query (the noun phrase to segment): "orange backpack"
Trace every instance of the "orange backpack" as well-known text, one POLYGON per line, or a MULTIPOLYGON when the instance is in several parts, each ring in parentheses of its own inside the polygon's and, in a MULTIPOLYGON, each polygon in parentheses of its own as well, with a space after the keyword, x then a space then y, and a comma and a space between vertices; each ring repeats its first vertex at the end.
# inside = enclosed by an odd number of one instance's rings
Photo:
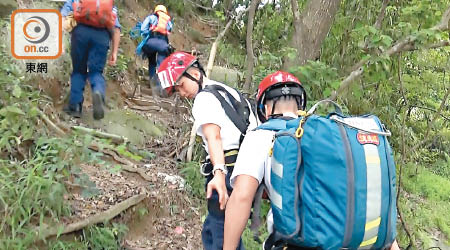
POLYGON ((152 31, 155 32, 157 32, 161 34, 166 35, 169 33, 167 29, 167 25, 171 18, 170 16, 163 12, 159 11, 158 13, 157 11, 158 21, 158 22, 156 26, 152 31))
POLYGON ((113 29, 117 16, 113 11, 114 0, 74 0, 73 4, 72 4, 74 12, 74 17, 77 22, 80 23, 95 27, 113 29))

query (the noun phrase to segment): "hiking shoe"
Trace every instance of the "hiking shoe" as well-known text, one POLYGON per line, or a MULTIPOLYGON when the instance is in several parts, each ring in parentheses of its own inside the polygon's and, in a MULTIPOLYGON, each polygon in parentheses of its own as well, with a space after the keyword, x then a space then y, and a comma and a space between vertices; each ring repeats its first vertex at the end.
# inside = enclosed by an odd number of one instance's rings
POLYGON ((81 103, 79 104, 70 104, 63 108, 63 111, 71 116, 75 118, 81 118, 82 112, 82 105, 81 103))
POLYGON ((104 118, 103 102, 103 98, 100 92, 96 91, 94 91, 92 96, 93 104, 93 116, 95 120, 99 120, 104 118))

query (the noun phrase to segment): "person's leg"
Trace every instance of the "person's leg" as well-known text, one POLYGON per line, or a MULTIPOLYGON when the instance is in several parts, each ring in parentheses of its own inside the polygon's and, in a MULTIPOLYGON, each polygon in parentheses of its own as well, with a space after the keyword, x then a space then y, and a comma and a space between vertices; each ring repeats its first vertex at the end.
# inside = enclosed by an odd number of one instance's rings
POLYGON ((81 117, 81 109, 84 98, 83 99, 83 94, 86 82, 87 74, 87 60, 88 56, 89 44, 87 37, 89 36, 88 31, 84 25, 79 25, 72 31, 71 42, 71 52, 72 66, 73 70, 71 76, 71 84, 70 91, 69 106, 65 108, 65 111, 77 117, 81 117))
POLYGON ((168 46, 167 42, 163 39, 158 37, 151 37, 147 42, 143 49, 146 54, 153 57, 152 60, 155 60, 154 57, 156 53, 157 55, 156 61, 152 61, 155 63, 152 68, 152 70, 149 69, 150 72, 150 76, 153 77, 156 73, 157 67, 167 56, 168 50, 168 46))
MULTIPOLYGON (((213 191, 212 197, 208 200, 208 214, 203 225, 202 234, 202 239, 203 245, 206 250, 220 250, 223 248, 224 232, 225 211, 220 209, 220 206, 217 192, 213 191)), ((245 250, 241 239, 237 250, 245 250)), ((209 176, 206 183, 208 183, 213 177, 209 176)))
POLYGON ((104 117, 103 104, 105 96, 105 92, 106 86, 105 80, 103 76, 103 71, 106 63, 108 52, 110 39, 110 35, 106 29, 99 29, 93 28, 92 36, 90 38, 92 45, 89 51, 88 60, 88 78, 91 84, 92 89, 92 93, 94 113, 94 119, 101 119, 104 117))
POLYGON ((205 220, 202 231, 202 239, 205 250, 218 250, 222 249, 223 244, 224 228, 224 221, 225 217, 224 215, 224 211, 218 208, 218 196, 215 191, 212 196, 208 201, 208 214, 205 220))
POLYGON ((149 75, 150 81, 156 74, 156 52, 149 52, 147 55, 149 62, 149 75))
MULTIPOLYGON (((159 52, 157 53, 156 64, 156 70, 158 70, 160 65, 161 65, 162 61, 168 56, 168 53, 166 52, 159 52)), ((156 76, 155 82, 156 80, 156 86, 160 88, 161 88, 161 85, 158 78, 156 76)))

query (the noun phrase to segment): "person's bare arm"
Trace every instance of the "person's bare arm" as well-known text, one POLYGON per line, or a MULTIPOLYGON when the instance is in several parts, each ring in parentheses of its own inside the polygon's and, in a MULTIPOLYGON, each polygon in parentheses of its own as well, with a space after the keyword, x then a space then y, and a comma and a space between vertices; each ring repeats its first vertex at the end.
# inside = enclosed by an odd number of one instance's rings
MULTIPOLYGON (((202 131, 208 143, 208 149, 211 161, 214 166, 218 164, 225 164, 224 154, 220 132, 220 127, 215 124, 210 123, 202 125, 202 131)), ((228 198, 228 194, 225 183, 225 176, 221 170, 217 170, 212 180, 208 183, 207 188, 207 198, 209 199, 212 195, 213 190, 216 190, 219 196, 220 208, 225 210, 225 205, 228 198)))
POLYGON ((397 240, 395 240, 391 246, 390 250, 400 250, 400 249, 398 245, 397 240))
POLYGON ((251 176, 247 175, 238 175, 236 179, 233 191, 226 207, 225 215, 224 236, 224 243, 223 250, 235 250, 239 243, 240 238, 244 230, 248 220, 253 200, 259 184, 257 179, 251 176))
POLYGON ((110 66, 114 66, 115 65, 117 61, 117 57, 118 49, 120 41, 120 29, 116 27, 113 32, 112 37, 112 42, 111 40, 112 47, 110 57, 108 62, 110 66))

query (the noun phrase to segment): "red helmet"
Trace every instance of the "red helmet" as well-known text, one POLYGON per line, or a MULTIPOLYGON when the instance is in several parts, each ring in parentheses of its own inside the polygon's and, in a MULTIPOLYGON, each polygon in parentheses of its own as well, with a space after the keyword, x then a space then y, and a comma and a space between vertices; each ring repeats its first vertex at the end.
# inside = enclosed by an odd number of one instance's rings
POLYGON ((258 116, 261 121, 265 121, 265 110, 264 105, 265 101, 278 97, 291 95, 292 96, 298 96, 298 107, 304 110, 306 106, 306 93, 301 85, 301 82, 293 75, 289 73, 281 71, 278 71, 265 77, 260 83, 258 87, 257 98, 257 110, 258 116))
POLYGON ((162 61, 158 69, 158 76, 162 89, 166 90, 169 95, 173 93, 174 89, 174 86, 178 85, 178 82, 182 75, 186 73, 187 69, 193 66, 198 68, 203 71, 196 57, 190 54, 183 52, 175 52, 162 61))

